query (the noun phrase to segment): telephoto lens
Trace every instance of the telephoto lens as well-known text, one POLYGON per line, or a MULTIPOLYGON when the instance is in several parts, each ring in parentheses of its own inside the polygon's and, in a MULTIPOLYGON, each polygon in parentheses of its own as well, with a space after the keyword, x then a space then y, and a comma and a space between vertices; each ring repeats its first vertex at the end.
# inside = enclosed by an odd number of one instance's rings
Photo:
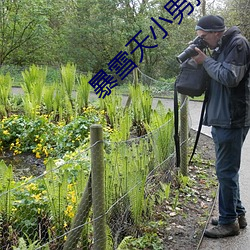
POLYGON ((185 50, 180 54, 176 57, 178 62, 181 63, 182 63, 188 59, 198 54, 195 50, 195 47, 200 48, 198 49, 202 50, 206 48, 207 48, 207 44, 201 37, 197 36, 185 50))

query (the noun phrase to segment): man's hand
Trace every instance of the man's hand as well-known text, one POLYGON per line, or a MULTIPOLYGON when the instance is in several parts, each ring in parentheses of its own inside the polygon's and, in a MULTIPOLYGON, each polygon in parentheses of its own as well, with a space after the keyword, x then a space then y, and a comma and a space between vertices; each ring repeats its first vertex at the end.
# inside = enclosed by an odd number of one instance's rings
POLYGON ((198 64, 203 64, 203 63, 207 56, 199 49, 196 47, 195 48, 195 49, 198 54, 197 56, 192 57, 196 62, 198 64))

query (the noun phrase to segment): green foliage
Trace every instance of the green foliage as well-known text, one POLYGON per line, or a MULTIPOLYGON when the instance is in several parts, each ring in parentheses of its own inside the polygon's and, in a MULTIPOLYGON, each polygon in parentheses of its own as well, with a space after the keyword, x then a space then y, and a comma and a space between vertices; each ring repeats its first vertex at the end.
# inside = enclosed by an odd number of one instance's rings
MULTIPOLYGON (((34 250, 39 248, 40 246, 40 245, 39 241, 34 241, 34 242, 28 237, 30 236, 25 235, 26 237, 24 238, 27 238, 27 243, 23 237, 20 237, 18 240, 18 246, 13 246, 13 250, 34 250)), ((48 245, 47 247, 43 247, 44 250, 49 250, 49 249, 48 245)))
POLYGON ((134 119, 133 119, 135 124, 140 124, 143 122, 150 122, 150 115, 152 104, 152 96, 151 96, 149 91, 148 90, 142 91, 143 86, 140 84, 136 85, 129 85, 130 94, 132 102, 132 108, 134 119))
POLYGON ((70 101, 71 99, 72 101, 72 92, 74 88, 76 79, 76 66, 73 64, 67 63, 67 65, 66 66, 62 66, 61 68, 62 86, 64 89, 70 101))
POLYGON ((26 238, 25 236, 28 235, 30 237, 27 239, 35 240, 38 233, 37 226, 43 218, 48 218, 49 210, 47 193, 46 192, 45 187, 40 179, 36 182, 32 181, 32 176, 27 178, 23 177, 20 181, 15 184, 18 188, 11 192, 15 198, 13 205, 13 212, 12 216, 14 223, 13 222, 14 228, 18 231, 20 227, 22 230, 21 235, 26 238))
POLYGON ((50 210, 52 214, 53 218, 56 223, 56 225, 57 229, 62 228, 63 228, 64 218, 64 210, 65 212, 67 206, 68 178, 66 172, 57 171, 53 170, 57 167, 56 166, 53 160, 50 159, 47 163, 46 166, 46 173, 47 171, 46 177, 44 180, 44 184, 46 188, 48 195, 50 210))
POLYGON ((5 61, 13 62, 16 64, 21 64, 29 59, 26 58, 34 58, 34 52, 42 48, 48 41, 46 38, 49 32, 49 28, 47 24, 46 25, 47 19, 44 14, 48 11, 47 6, 43 1, 33 1, 23 0, 21 1, 15 1, 15 3, 8 1, 3 1, 0 3, 0 7, 2 11, 2 16, 1 20, 0 31, 2 35, 1 40, 2 47, 0 57, 0 62, 1 66, 5 61))
POLYGON ((12 166, 11 165, 7 167, 3 160, 1 160, 0 163, 0 214, 5 216, 6 223, 7 222, 9 222, 12 211, 13 201, 13 196, 11 192, 10 191, 13 187, 14 182, 12 166))
POLYGON ((146 122, 145 127, 148 132, 152 132, 151 136, 155 157, 159 163, 165 160, 169 156, 173 149, 174 145, 173 138, 172 139, 173 131, 174 127, 173 112, 169 111, 167 112, 165 108, 161 102, 159 101, 155 110, 153 112, 152 110, 151 119, 151 124, 147 123, 146 122))
POLYGON ((136 238, 131 237, 133 236, 129 236, 125 237, 118 247, 117 250, 131 250, 148 249, 159 250, 163 250, 163 243, 162 241, 156 233, 145 233, 142 237, 136 238))
POLYGON ((2 50, 0 57, 0 64, 7 63, 21 65, 31 65, 32 63, 56 65, 60 65, 69 61, 77 65, 81 71, 86 72, 90 71, 96 73, 101 69, 108 70, 108 62, 124 48, 129 54, 135 47, 134 42, 125 48, 125 44, 141 30, 141 34, 136 38, 141 42, 148 34, 149 36, 143 45, 148 46, 159 45, 152 49, 144 49, 143 54, 143 61, 139 64, 141 52, 138 48, 130 57, 139 66, 141 71, 151 77, 158 79, 162 77, 167 78, 174 77, 178 74, 179 66, 176 57, 196 35, 194 28, 198 17, 204 14, 220 14, 226 17, 226 26, 239 25, 248 37, 249 31, 245 24, 249 18, 248 11, 244 6, 246 1, 228 1, 226 5, 223 0, 220 5, 215 3, 204 2, 205 8, 201 5, 196 7, 191 15, 183 19, 179 26, 176 19, 171 25, 157 18, 162 17, 173 21, 173 16, 164 9, 165 1, 130 1, 92 0, 70 1, 64 0, 54 1, 37 0, 33 1, 24 0, 13 3, 8 1, 1 2, 0 6, 3 11, 1 20, 2 50), (153 17, 168 31, 168 36, 163 39, 164 33, 151 19, 153 17), (158 39, 154 40, 149 28, 151 25, 158 39), (64 10, 67 5, 67 11, 64 10))
POLYGON ((174 194, 175 192, 175 195, 173 200, 172 207, 174 209, 176 209, 179 203, 179 199, 180 191, 179 190, 175 190, 174 194))
MULTIPOLYGON (((110 223, 115 213, 121 216, 122 220, 130 219, 135 227, 139 227, 153 206, 145 207, 151 202, 145 199, 145 189, 150 167, 167 158, 171 148, 166 146, 166 141, 171 141, 172 129, 172 114, 164 109, 160 103, 155 111, 151 111, 152 99, 151 93, 140 86, 134 89, 132 103, 140 100, 141 105, 135 105, 124 110, 121 103, 121 97, 114 93, 100 102, 101 109, 97 110, 90 106, 83 108, 81 115, 78 114, 79 110, 73 113, 74 103, 71 103, 69 92, 71 91, 71 84, 67 88, 54 84, 48 92, 49 97, 53 97, 53 104, 43 98, 43 103, 40 108, 45 107, 43 111, 49 110, 53 113, 31 117, 24 115, 15 115, 2 119, 0 123, 0 146, 3 151, 11 149, 15 155, 26 151, 35 153, 37 158, 43 157, 47 159, 45 177, 34 183, 29 180, 22 182, 22 188, 14 193, 15 197, 14 204, 14 217, 16 221, 16 228, 22 228, 29 224, 28 229, 24 229, 22 237, 26 234, 35 242, 37 238, 37 219, 41 217, 56 227, 49 227, 49 234, 55 236, 63 235, 69 227, 74 216, 79 198, 87 182, 89 171, 89 155, 83 151, 89 144, 89 128, 94 123, 100 123, 104 125, 104 129, 107 136, 105 152, 106 170, 105 178, 106 206, 111 212, 108 217, 110 223), (135 136, 132 122, 134 117, 143 126, 147 128, 148 133, 145 137, 130 139, 135 136), (62 157, 61 161, 53 161, 49 156, 62 157), (60 117, 60 122, 56 123, 55 110, 60 117), (112 207, 121 198, 123 203, 112 207), (75 114, 75 117, 63 117, 67 114, 75 114), (72 105, 67 108, 67 103, 72 105), (112 129, 108 129, 112 123, 112 129)), ((32 69, 24 74, 27 83, 35 82, 35 77, 36 68, 32 69)), ((147 236, 136 243, 139 247, 147 246, 149 240, 156 242, 155 249, 159 246, 156 240, 147 236)), ((64 82, 71 81, 75 73, 66 78, 66 73, 64 82)), ((27 93, 31 93, 32 85, 27 84, 26 89, 27 93)), ((57 244, 61 246, 64 242, 61 238, 57 244)), ((83 80, 85 86, 87 78, 83 80)), ((167 188, 164 193, 167 197, 167 188)))
POLYGON ((49 114, 53 112, 54 104, 54 95, 56 87, 56 86, 54 83, 53 85, 47 86, 46 87, 44 90, 44 95, 43 100, 45 107, 45 112, 49 114))
POLYGON ((164 200, 168 200, 170 195, 171 187, 171 183, 164 183, 160 182, 160 187, 161 187, 157 193, 159 196, 159 201, 161 204, 164 200))
MULTIPOLYGON (((53 106, 53 115, 55 120, 62 121, 64 118, 66 121, 70 121, 74 115, 74 102, 72 96, 75 85, 76 79, 76 66, 73 64, 67 63, 67 65, 65 66, 61 66, 61 71, 60 69, 61 77, 61 82, 58 82, 54 84, 52 88, 54 91, 52 101, 53 99, 53 103, 52 103, 48 101, 50 100, 46 99, 47 106, 51 109, 53 106)), ((51 96, 52 94, 52 90, 51 90, 50 94, 51 96)))
POLYGON ((192 183, 189 176, 185 176, 180 173, 178 175, 178 180, 180 187, 180 188, 184 189, 188 186, 191 186, 192 184, 192 183))
POLYGON ((115 119, 116 121, 115 125, 114 130, 111 136, 111 140, 115 142, 120 141, 124 141, 129 139, 130 137, 130 132, 132 125, 132 120, 131 116, 130 111, 126 109, 124 112, 120 112, 116 115, 115 119), (119 124, 118 122, 119 120, 119 124))
POLYGON ((100 105, 100 109, 106 111, 107 113, 108 118, 107 119, 109 124, 111 128, 116 128, 121 124, 120 121, 120 120, 123 115, 123 109, 121 104, 122 102, 122 97, 119 95, 114 91, 112 94, 113 95, 106 96, 105 99, 99 99, 100 105))
POLYGON ((89 83, 88 83, 91 78, 92 78, 92 74, 90 73, 89 73, 86 75, 81 74, 79 77, 78 81, 79 83, 77 89, 76 104, 78 109, 78 113, 80 113, 83 108, 87 108, 89 104, 89 99, 90 91, 91 87, 89 83))
POLYGON ((24 81, 21 85, 23 90, 24 90, 24 96, 23 100, 24 104, 24 110, 27 116, 32 117, 34 118, 39 112, 42 100, 44 86, 46 81, 47 69, 43 69, 37 66, 33 65, 28 69, 30 70, 25 70, 22 74, 24 81))
POLYGON ((12 80, 9 73, 5 74, 7 75, 0 75, 0 116, 7 116, 7 113, 10 107, 9 106, 8 98, 9 98, 11 92, 12 80))
POLYGON ((13 150, 14 155, 26 152, 33 152, 37 158, 52 156, 59 156, 68 151, 72 151, 82 143, 87 142, 89 138, 89 131, 91 124, 102 122, 101 115, 94 109, 90 107, 85 110, 83 114, 67 124, 64 122, 56 124, 50 121, 50 116, 37 116, 35 120, 24 116, 12 116, 8 118, 5 118, 0 121, 0 148, 2 151, 7 150, 13 150))
POLYGON ((107 162, 105 172, 106 183, 105 187, 107 207, 110 207, 112 204, 114 202, 123 196, 127 194, 129 199, 124 199, 124 203, 126 201, 126 206, 130 207, 135 223, 138 225, 142 218, 142 213, 145 208, 144 203, 144 192, 149 163, 151 159, 150 146, 148 143, 147 139, 140 139, 140 141, 131 141, 131 145, 129 147, 125 142, 113 143, 110 144, 110 149, 112 153, 106 155, 107 162))

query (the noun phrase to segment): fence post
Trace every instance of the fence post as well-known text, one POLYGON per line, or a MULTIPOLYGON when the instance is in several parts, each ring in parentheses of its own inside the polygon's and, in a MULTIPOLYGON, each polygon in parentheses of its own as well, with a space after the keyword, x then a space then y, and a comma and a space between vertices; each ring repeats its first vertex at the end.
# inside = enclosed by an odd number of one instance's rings
POLYGON ((91 144, 91 152, 92 188, 92 194, 93 216, 93 229, 94 239, 93 250, 106 250, 106 227, 105 204, 104 181, 104 160, 103 137, 103 131, 101 125, 96 124, 91 126, 90 130, 91 144))
POLYGON ((180 119, 180 146, 181 144, 180 153, 181 157, 180 162, 181 175, 187 176, 188 170, 188 97, 185 95, 180 94, 181 100, 180 119))

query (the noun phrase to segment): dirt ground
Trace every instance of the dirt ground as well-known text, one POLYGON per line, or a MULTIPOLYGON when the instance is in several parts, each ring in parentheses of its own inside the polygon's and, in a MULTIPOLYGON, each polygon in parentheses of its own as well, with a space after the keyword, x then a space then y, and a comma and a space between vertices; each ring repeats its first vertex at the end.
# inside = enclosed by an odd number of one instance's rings
MULTIPOLYGON (((217 190, 217 181, 215 173, 214 162, 215 162, 214 145, 211 138, 201 134, 197 148, 197 153, 194 158, 194 162, 190 165, 188 175, 192 181, 192 183, 187 185, 183 190, 180 190, 179 197, 179 201, 177 207, 178 209, 173 210, 171 204, 166 204, 165 209, 163 206, 162 208, 168 216, 168 226, 166 229, 162 229, 161 233, 165 236, 163 237, 164 245, 164 250, 192 250, 199 249, 205 228, 211 212, 212 212, 214 206, 217 190)), ((191 131, 191 139, 190 147, 192 147, 195 136, 195 132, 191 131)))

